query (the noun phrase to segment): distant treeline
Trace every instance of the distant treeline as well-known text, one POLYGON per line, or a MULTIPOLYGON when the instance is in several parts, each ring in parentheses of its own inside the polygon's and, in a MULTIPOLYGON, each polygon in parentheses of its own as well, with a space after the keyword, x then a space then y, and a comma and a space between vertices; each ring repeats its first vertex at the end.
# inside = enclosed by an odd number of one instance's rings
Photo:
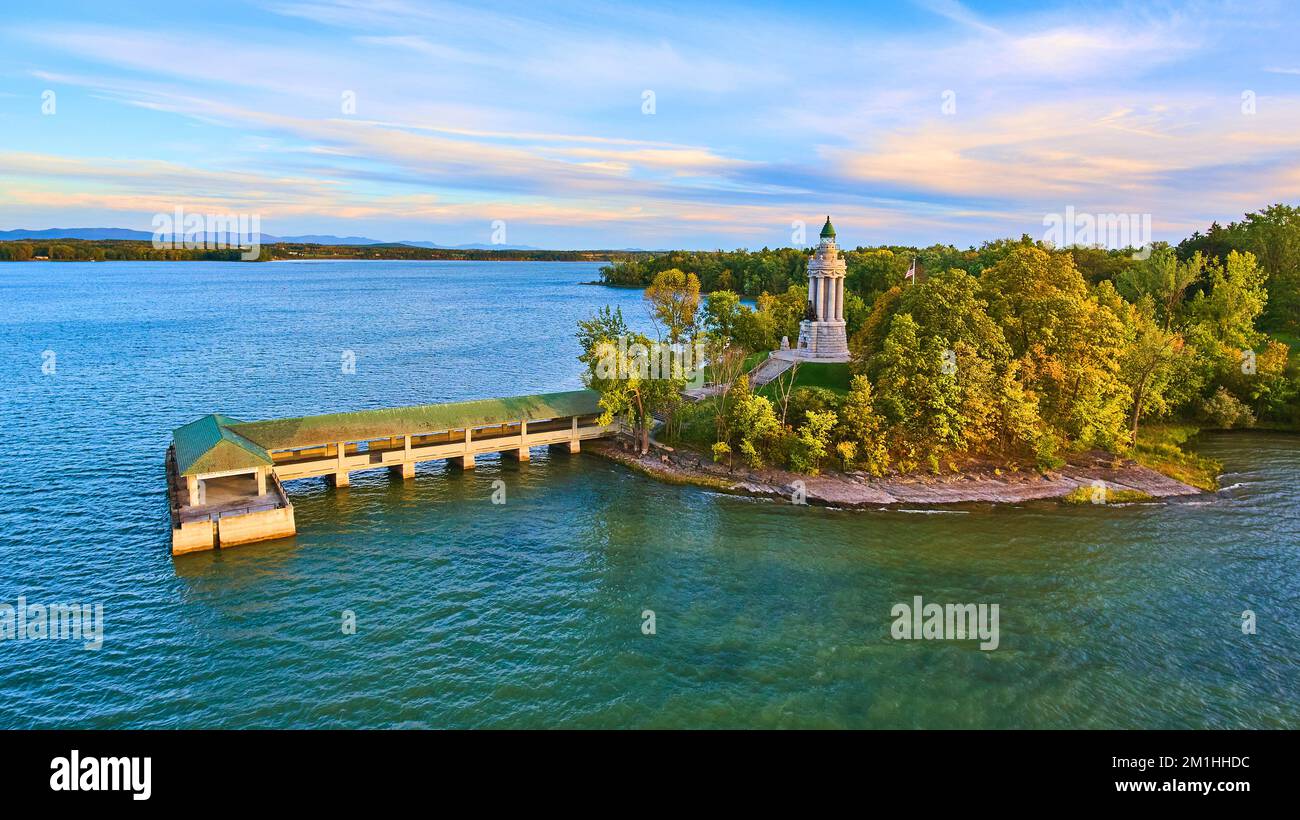
MULTIPOLYGON (((672 251, 634 259, 615 261, 601 269, 602 282, 612 286, 647 287, 661 271, 676 269, 697 274, 703 292, 728 291, 755 298, 765 294, 782 294, 792 286, 807 287, 806 265, 815 249, 765 248, 760 250, 712 251, 672 251)), ((923 277, 926 273, 957 269, 976 276, 1002 259, 1013 247, 1044 246, 1025 234, 1020 240, 1002 239, 983 243, 979 248, 960 249, 948 244, 925 247, 886 245, 841 250, 846 262, 846 294, 858 305, 869 306, 890 288, 902 284, 913 261, 923 277)), ((1134 249, 1114 250, 1081 247, 1068 249, 1077 267, 1091 283, 1113 279, 1131 265, 1134 249)))
POLYGON ((648 256, 649 252, 608 250, 469 249, 426 248, 408 245, 394 244, 355 246, 304 244, 300 243, 276 243, 265 247, 270 249, 272 259, 318 258, 427 260, 508 261, 618 262, 648 256))
POLYGON ((168 261, 191 260, 216 261, 240 261, 242 252, 237 249, 216 249, 154 248, 151 242, 136 240, 95 240, 60 239, 56 240, 13 240, 0 242, 0 261, 26 261, 41 260, 64 261, 168 261))
MULTIPOLYGON (((257 261, 296 259, 458 260, 487 261, 623 261, 648 256, 648 252, 587 250, 573 251, 490 249, 443 249, 401 245, 324 245, 300 243, 272 243, 261 246, 257 261)), ((243 253, 237 249, 213 249, 155 248, 151 242, 139 240, 93 240, 60 239, 56 240, 14 240, 0 242, 0 261, 52 260, 57 261, 240 261, 243 253)))

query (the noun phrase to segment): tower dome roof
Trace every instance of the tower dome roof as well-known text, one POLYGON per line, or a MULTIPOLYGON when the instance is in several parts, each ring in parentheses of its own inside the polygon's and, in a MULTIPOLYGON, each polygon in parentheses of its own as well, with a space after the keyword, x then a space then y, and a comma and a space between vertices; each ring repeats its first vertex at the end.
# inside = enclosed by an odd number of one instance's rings
POLYGON ((826 221, 819 235, 823 238, 835 238, 835 231, 828 215, 826 221))

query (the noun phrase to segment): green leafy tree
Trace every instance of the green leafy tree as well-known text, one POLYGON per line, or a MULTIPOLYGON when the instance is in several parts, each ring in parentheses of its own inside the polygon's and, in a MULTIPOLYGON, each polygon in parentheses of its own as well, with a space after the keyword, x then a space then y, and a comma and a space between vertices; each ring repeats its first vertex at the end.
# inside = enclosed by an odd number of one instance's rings
POLYGON ((584 348, 579 360, 587 367, 582 377, 586 386, 601 393, 602 423, 608 424, 615 418, 623 418, 631 429, 642 454, 648 453, 650 432, 655 412, 669 412, 679 400, 686 381, 679 371, 657 369, 651 360, 656 354, 657 344, 644 335, 628 333, 620 311, 611 312, 607 306, 589 320, 580 322, 578 337, 584 348))
POLYGON ((843 442, 853 444, 853 453, 848 459, 860 464, 873 475, 880 476, 888 469, 890 463, 886 437, 885 420, 875 411, 875 399, 870 381, 863 375, 853 377, 848 395, 841 406, 840 419, 840 436, 843 442))
POLYGON ((1152 251, 1151 256, 1128 268, 1116 278, 1117 289, 1129 301, 1136 305, 1145 297, 1150 299, 1157 314, 1156 318, 1164 330, 1170 330, 1179 316, 1188 288, 1202 276, 1206 262, 1199 252, 1186 260, 1179 260, 1175 251, 1166 245, 1152 251))
MULTIPOLYGON (((998 452, 1004 455, 1019 451, 1031 450, 1041 454, 1045 450, 1040 444, 1045 437, 1036 394, 1026 389, 1019 376, 1020 362, 1013 362, 998 377, 997 395, 994 420, 995 439, 998 452)), ((1055 455, 1055 443, 1049 443, 1046 448, 1049 458, 1055 455)))
POLYGON ((1247 214, 1239 227, 1245 249, 1253 253, 1268 276, 1267 287, 1268 293, 1266 313, 1261 319, 1264 327, 1300 334, 1300 207, 1277 204, 1256 213, 1247 214))
POLYGON ((890 438, 905 470, 914 469, 918 457, 931 458, 948 449, 962 446, 962 421, 960 412, 961 396, 955 372, 946 372, 948 344, 935 336, 923 342, 919 337, 918 326, 909 313, 895 315, 881 352, 876 358, 874 370, 879 374, 875 382, 878 392, 876 404, 891 426, 890 438))
POLYGON ((1015 248, 983 274, 980 287, 990 306, 990 314, 1002 327, 1014 354, 1021 360, 1020 376, 1026 386, 1038 396, 1041 414, 1063 438, 1077 447, 1121 445, 1125 440, 1125 414, 1130 394, 1119 377, 1120 355, 1125 340, 1119 313, 1125 303, 1108 280, 1091 290, 1067 253, 1049 253, 1038 247, 1024 246, 1015 248))
POLYGON ((832 445, 831 434, 838 420, 834 411, 812 411, 807 414, 805 422, 797 430, 790 456, 791 465, 794 470, 815 475, 819 473, 822 460, 826 457, 832 445))
POLYGON ((1220 343, 1241 350, 1253 347, 1262 338, 1255 327, 1255 322, 1264 310, 1269 295, 1264 286, 1267 275, 1258 265, 1253 253, 1231 251, 1221 265, 1216 259, 1206 265, 1209 281, 1209 291, 1197 294, 1188 307, 1193 320, 1207 327, 1220 343))
POLYGON ((1257 417, 1287 422, 1300 408, 1296 404, 1298 382, 1288 376, 1289 360, 1289 346, 1275 340, 1269 340, 1262 349, 1225 361, 1220 381, 1232 394, 1248 405, 1257 417))
POLYGON ((984 271, 980 279, 981 293, 989 305, 989 314, 1002 329, 1016 356, 1023 355, 1036 345, 1052 347, 1063 324, 1081 325, 1083 321, 1083 303, 1088 294, 1088 285, 1075 268, 1069 255, 1060 253, 1054 254, 1032 245, 1011 248, 1002 259, 984 271))
POLYGON ((978 354, 996 362, 1005 362, 1012 353, 1001 328, 988 313, 988 301, 980 294, 980 282, 965 271, 954 270, 936 272, 917 285, 904 288, 898 302, 898 309, 911 315, 923 336, 936 336, 953 343, 963 342, 978 354))
POLYGON ((856 459, 857 448, 855 443, 851 441, 838 441, 835 445, 835 450, 837 455, 840 459, 841 466, 846 471, 852 469, 856 459))
POLYGON ((741 376, 734 386, 726 424, 728 465, 733 454, 739 454, 749 467, 758 468, 771 459, 776 444, 780 438, 782 429, 771 402, 766 397, 752 393, 746 376, 741 376))
POLYGON ((1155 306, 1151 295, 1145 294, 1137 305, 1130 308, 1126 317, 1127 343, 1123 348, 1120 366, 1121 377, 1131 393, 1131 421, 1130 442, 1136 444, 1140 420, 1144 414, 1153 411, 1160 415, 1168 410, 1165 393, 1171 375, 1175 372, 1173 362, 1182 347, 1180 338, 1163 327, 1157 320, 1155 306))
POLYGON ((673 268, 657 274, 651 284, 644 292, 644 297, 651 306, 653 317, 667 329, 669 342, 675 345, 693 338, 697 327, 697 315, 700 304, 700 283, 696 275, 673 268))
POLYGON ((763 294, 757 300, 758 312, 770 316, 770 346, 757 347, 753 349, 774 349, 779 344, 781 337, 788 337, 793 345, 798 336, 798 324, 803 317, 807 301, 807 286, 793 285, 783 293, 775 295, 763 294))
POLYGON ((911 263, 911 254, 897 253, 890 249, 881 248, 854 252, 845 254, 846 269, 845 286, 847 292, 855 293, 866 300, 872 301, 889 289, 903 284, 905 274, 911 263))
POLYGON ((709 293, 705 301, 702 318, 704 326, 713 336, 728 345, 735 342, 741 307, 739 295, 733 291, 723 290, 709 293))
POLYGON ((1255 417, 1249 408, 1225 388, 1220 386, 1215 393, 1203 402, 1201 408, 1202 419, 1218 428, 1229 429, 1236 427, 1249 427, 1254 425, 1255 417))

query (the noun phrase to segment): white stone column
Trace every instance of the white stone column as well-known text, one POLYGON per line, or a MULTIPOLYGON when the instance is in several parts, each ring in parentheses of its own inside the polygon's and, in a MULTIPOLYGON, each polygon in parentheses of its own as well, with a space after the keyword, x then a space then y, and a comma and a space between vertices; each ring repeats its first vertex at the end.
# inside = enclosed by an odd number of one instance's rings
POLYGON ((843 313, 844 291, 844 278, 837 276, 834 280, 835 305, 834 318, 839 321, 843 321, 844 317, 843 313))

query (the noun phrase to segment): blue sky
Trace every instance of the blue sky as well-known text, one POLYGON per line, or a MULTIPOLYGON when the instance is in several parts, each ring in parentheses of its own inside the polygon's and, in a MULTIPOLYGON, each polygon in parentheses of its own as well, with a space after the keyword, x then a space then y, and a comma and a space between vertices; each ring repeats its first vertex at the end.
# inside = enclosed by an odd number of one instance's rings
POLYGON ((804 219, 813 238, 824 214, 831 213, 844 244, 951 242, 962 246, 998 236, 1044 233, 1045 213, 1150 213, 1156 239, 1172 239, 1277 201, 1300 202, 1300 13, 1289 2, 1081 3, 901 0, 885 3, 642 4, 289 0, 117 4, 55 1, 11 6, 0 30, 0 228, 111 226, 147 230, 157 212, 256 213, 268 234, 326 233, 454 244, 490 241, 493 220, 505 221, 508 243, 548 247, 753 247, 791 245, 791 222, 804 219))

